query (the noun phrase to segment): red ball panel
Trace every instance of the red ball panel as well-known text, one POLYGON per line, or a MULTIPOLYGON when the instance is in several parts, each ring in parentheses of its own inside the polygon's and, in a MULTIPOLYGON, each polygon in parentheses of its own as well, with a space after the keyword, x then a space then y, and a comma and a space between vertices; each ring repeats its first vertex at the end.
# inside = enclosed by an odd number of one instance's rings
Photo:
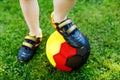
POLYGON ((72 71, 72 68, 70 68, 66 66, 60 65, 58 65, 55 67, 61 70, 69 72, 72 71))
POLYGON ((71 47, 67 42, 65 42, 61 44, 60 54, 61 54, 67 58, 68 58, 75 55, 76 54, 77 54, 76 48, 71 47))
POLYGON ((56 65, 55 67, 61 70, 70 71, 71 71, 71 68, 68 67, 64 64, 66 64, 66 60, 67 60, 64 56, 59 53, 53 56, 53 57, 55 61, 56 65))
POLYGON ((53 56, 55 61, 57 65, 65 65, 66 64, 66 60, 67 60, 64 56, 59 53, 57 53, 57 54, 53 56))
POLYGON ((59 53, 58 53, 52 57, 54 58, 56 64, 56 68, 67 71, 71 71, 73 69, 71 68, 66 66, 66 62, 68 58, 75 55, 76 53, 76 49, 72 47, 66 42, 65 42, 61 44, 61 47, 59 53))

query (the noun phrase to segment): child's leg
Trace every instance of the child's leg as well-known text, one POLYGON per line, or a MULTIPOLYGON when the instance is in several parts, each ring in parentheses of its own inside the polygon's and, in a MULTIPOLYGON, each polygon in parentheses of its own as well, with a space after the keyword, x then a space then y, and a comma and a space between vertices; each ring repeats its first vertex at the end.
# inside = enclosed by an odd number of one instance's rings
POLYGON ((27 23, 29 30, 30 30, 30 34, 35 34, 33 35, 40 36, 42 34, 41 30, 39 26, 39 8, 37 0, 20 0, 20 3, 22 10, 25 20, 27 23))
POLYGON ((53 0, 54 8, 54 21, 56 22, 60 22, 65 19, 65 18, 67 15, 67 14, 73 6, 76 1, 77 0, 53 0))
MULTIPOLYGON (((54 11, 52 15, 51 13, 51 21, 53 25, 54 29, 55 27, 60 34, 61 32, 61 34, 64 38, 71 46, 76 47, 80 47, 88 45, 88 43, 87 45, 88 41, 87 39, 81 32, 73 22, 68 18, 67 17, 68 12, 70 11, 74 4, 75 4, 76 0, 53 0, 54 7, 54 11)), ((89 46, 88 47, 89 49, 89 46)))
POLYGON ((39 26, 39 8, 37 0, 20 0, 20 2, 22 10, 24 17, 29 29, 30 30, 29 35, 25 36, 25 39, 23 43, 22 44, 21 48, 19 49, 18 56, 18 60, 24 62, 26 62, 30 60, 34 55, 35 54, 38 47, 40 43, 40 40, 42 36, 42 34, 41 30, 39 26))

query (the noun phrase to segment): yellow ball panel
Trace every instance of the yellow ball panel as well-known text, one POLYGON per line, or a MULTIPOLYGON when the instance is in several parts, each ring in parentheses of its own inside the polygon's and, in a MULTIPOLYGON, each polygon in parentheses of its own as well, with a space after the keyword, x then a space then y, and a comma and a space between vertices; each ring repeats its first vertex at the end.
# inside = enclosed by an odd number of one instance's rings
POLYGON ((46 53, 49 60, 51 64, 55 67, 56 65, 55 60, 54 62, 53 56, 59 52, 60 51, 61 43, 64 43, 66 41, 64 39, 59 32, 56 31, 52 33, 47 41, 46 48, 46 53))

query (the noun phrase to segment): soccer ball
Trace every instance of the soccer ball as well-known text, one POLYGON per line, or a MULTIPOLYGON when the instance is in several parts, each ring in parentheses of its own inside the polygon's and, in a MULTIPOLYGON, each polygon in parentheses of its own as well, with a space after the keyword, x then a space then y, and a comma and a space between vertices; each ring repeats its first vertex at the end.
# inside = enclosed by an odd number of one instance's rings
POLYGON ((53 32, 50 36, 47 41, 46 48, 46 54, 48 59, 53 66, 58 69, 69 72, 75 69, 79 69, 87 60, 89 56, 90 50, 90 46, 88 41, 87 45, 87 49, 85 46, 78 48, 73 47, 68 44, 59 32, 55 31, 56 32, 53 32))

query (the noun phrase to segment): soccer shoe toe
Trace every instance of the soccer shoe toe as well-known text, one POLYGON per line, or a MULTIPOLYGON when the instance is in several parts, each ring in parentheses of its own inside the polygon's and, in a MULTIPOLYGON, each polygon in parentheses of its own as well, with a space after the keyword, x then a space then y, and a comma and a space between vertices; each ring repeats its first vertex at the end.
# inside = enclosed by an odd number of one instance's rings
POLYGON ((18 61, 23 62, 28 62, 33 56, 33 54, 29 51, 32 51, 28 49, 27 51, 26 47, 23 46, 23 48, 22 46, 18 53, 18 61))
POLYGON ((76 30, 72 32, 72 33, 68 35, 64 34, 63 35, 65 39, 71 46, 75 47, 79 47, 86 46, 89 50, 89 48, 88 44, 89 46, 88 38, 87 40, 86 36, 83 35, 80 31, 81 30, 76 29, 76 30))

